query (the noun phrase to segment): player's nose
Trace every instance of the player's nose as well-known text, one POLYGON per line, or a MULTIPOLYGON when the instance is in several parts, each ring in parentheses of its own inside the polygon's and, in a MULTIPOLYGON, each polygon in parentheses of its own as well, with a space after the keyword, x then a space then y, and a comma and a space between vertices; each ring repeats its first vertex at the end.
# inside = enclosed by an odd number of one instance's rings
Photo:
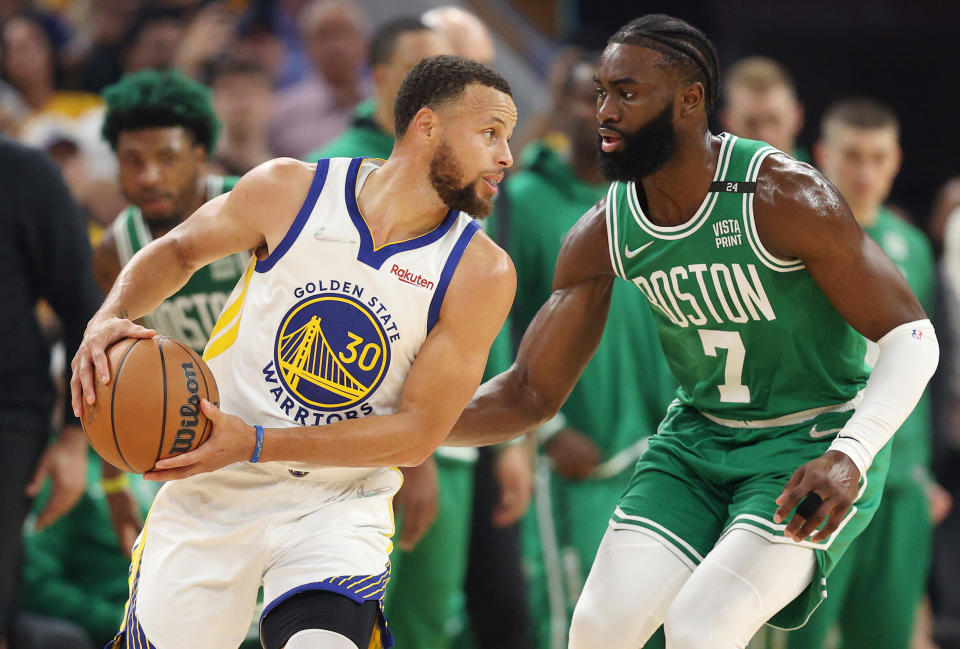
POLYGON ((503 140, 501 144, 497 149, 496 154, 496 164, 501 167, 508 168, 513 165, 513 156, 509 144, 506 140, 503 140))

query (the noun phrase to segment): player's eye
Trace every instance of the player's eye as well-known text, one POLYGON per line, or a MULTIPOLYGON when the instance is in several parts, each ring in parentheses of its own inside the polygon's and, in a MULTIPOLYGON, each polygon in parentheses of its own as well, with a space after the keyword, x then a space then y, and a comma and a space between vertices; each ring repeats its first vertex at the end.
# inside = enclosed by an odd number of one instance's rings
POLYGON ((606 96, 606 92, 604 89, 600 88, 596 88, 595 91, 596 95, 598 99, 601 99, 606 96))
POLYGON ((620 94, 622 98, 626 100, 630 100, 634 97, 636 93, 632 91, 621 91, 620 94))

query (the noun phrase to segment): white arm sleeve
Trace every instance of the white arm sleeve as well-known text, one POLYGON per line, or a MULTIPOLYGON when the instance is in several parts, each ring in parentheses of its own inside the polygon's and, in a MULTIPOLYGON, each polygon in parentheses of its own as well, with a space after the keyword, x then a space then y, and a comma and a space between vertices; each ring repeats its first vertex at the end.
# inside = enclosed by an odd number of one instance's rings
POLYGON ((879 353, 872 373, 865 388, 863 398, 855 413, 834 440, 829 449, 839 451, 850 457, 863 476, 877 454, 891 438, 915 407, 938 364, 939 347, 934 328, 928 319, 903 324, 891 330, 878 341, 879 353))

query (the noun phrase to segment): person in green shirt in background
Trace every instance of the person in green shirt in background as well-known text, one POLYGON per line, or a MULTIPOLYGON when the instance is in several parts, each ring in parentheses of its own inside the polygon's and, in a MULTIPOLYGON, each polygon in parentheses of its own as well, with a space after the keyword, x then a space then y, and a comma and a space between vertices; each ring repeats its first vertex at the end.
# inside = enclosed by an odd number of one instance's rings
MULTIPOLYGON (((537 462, 534 504, 523 522, 523 541, 536 648, 541 649, 565 649, 571 614, 610 517, 633 472, 633 468, 650 435, 654 433, 676 386, 665 362, 650 309, 634 288, 624 282, 615 284, 606 328, 598 349, 557 417, 539 430, 541 454, 537 462)), ((512 318, 516 333, 521 334, 550 295, 554 266, 565 235, 584 212, 605 196, 608 186, 594 163, 598 144, 595 90, 593 80, 596 57, 574 51, 561 58, 554 101, 557 129, 527 146, 520 157, 520 170, 504 182, 504 193, 494 210, 507 212, 506 247, 517 268, 518 286, 512 318)), ((657 645, 656 636, 647 647, 657 645)))
MULTIPOLYGON (((894 437, 890 466, 880 506, 868 528, 856 539, 832 574, 830 596, 821 604, 804 627, 787 635, 790 649, 821 649, 827 646, 831 631, 838 625, 844 649, 901 649, 910 646, 915 617, 925 593, 930 564, 933 526, 931 506, 942 500, 930 472, 932 417, 928 390, 894 437)), ((860 225, 896 264, 925 310, 931 313, 935 291, 935 265, 931 245, 924 233, 884 205, 899 169, 902 155, 897 117, 889 107, 869 99, 843 99, 830 106, 822 119, 821 136, 814 149, 817 165, 842 194, 860 225)), ((868 343, 868 364, 874 364, 876 345, 868 343)))
MULTIPOLYGON (((116 478, 101 480, 101 463, 91 448, 86 490, 75 508, 52 525, 37 531, 28 520, 24 542, 24 586, 22 608, 23 612, 72 622, 85 630, 94 646, 103 646, 113 638, 122 618, 128 594, 129 548, 122 548, 111 524, 111 507, 122 506, 124 501, 114 501, 113 496, 123 491, 133 495, 140 516, 146 516, 156 490, 138 475, 122 474, 116 478)), ((44 499, 42 494, 34 511, 38 511, 44 499)))
MULTIPOLYGON (((397 649, 447 649, 459 631, 470 530, 473 492, 473 466, 477 457, 477 449, 440 447, 430 461, 418 467, 403 467, 404 483, 393 502, 397 517, 397 547, 391 555, 391 578, 384 601, 397 649)), ((428 27, 418 17, 402 17, 387 23, 378 30, 371 40, 369 62, 376 89, 375 97, 360 104, 355 110, 350 128, 327 145, 306 156, 312 162, 322 158, 362 156, 387 159, 394 146, 394 101, 404 76, 423 58, 452 51, 446 38, 428 27)), ((488 359, 487 377, 506 369, 511 361, 509 338, 504 332, 496 339, 488 359)), ((525 500, 514 497, 508 508, 517 519, 526 507, 525 500)), ((518 447, 504 452, 511 454, 524 451, 518 447)), ((510 466, 517 467, 523 463, 512 462, 510 466)))
POLYGON ((797 145, 796 139, 804 125, 804 108, 797 96, 797 90, 791 74, 779 63, 769 58, 753 56, 741 60, 730 66, 723 78, 723 91, 724 105, 719 115, 722 126, 726 131, 744 138, 763 141, 803 162, 811 162, 809 151, 797 145))

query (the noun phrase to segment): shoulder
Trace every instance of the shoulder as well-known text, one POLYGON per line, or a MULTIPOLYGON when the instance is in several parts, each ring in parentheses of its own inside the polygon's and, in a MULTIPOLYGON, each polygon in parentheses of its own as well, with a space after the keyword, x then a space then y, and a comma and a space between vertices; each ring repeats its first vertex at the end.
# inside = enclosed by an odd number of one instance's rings
POLYGON ((754 217, 760 240, 771 253, 784 258, 802 258, 838 253, 866 237, 837 189, 818 171, 810 165, 796 160, 785 154, 778 152, 765 158, 760 169, 754 201, 754 217))
POLYGON ((452 308, 456 309, 465 301, 472 303, 474 309, 478 304, 485 304, 490 307, 505 306, 507 309, 512 302, 516 286, 516 272, 510 256, 487 235, 481 228, 476 231, 466 248, 454 272, 444 304, 445 310, 448 303, 452 303, 452 308))
POLYGON ((278 201, 281 206, 292 202, 301 203, 312 182, 318 164, 304 162, 291 158, 276 158, 263 163, 248 172, 237 181, 230 194, 243 197, 244 202, 251 199, 258 203, 278 201))
POLYGON ((757 181, 757 186, 754 204, 756 211, 775 211, 779 213, 802 214, 827 217, 837 213, 842 213, 845 219, 849 212, 838 190, 816 169, 808 163, 801 162, 779 151, 766 157, 762 162, 757 181))

